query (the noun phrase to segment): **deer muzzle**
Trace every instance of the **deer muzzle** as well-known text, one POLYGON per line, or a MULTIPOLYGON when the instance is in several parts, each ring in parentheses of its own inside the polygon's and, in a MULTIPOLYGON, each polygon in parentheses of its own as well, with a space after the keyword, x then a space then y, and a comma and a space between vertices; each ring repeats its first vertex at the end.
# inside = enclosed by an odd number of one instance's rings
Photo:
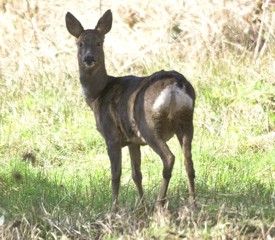
POLYGON ((94 67, 94 66, 96 63, 97 62, 93 56, 89 54, 88 54, 84 57, 83 61, 83 65, 84 63, 85 67, 90 68, 94 67))

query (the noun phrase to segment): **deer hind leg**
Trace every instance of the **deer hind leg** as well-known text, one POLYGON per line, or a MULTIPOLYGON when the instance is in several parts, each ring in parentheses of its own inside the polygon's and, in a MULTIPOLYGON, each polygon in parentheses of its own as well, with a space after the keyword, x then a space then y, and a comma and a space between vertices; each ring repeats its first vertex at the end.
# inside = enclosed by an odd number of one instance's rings
POLYGON ((195 171, 193 165, 191 147, 192 147, 193 131, 193 126, 192 122, 185 125, 184 128, 180 128, 179 132, 177 134, 178 139, 182 148, 183 153, 185 158, 184 161, 185 167, 187 174, 188 180, 189 200, 191 206, 195 206, 195 185, 194 181, 195 177, 195 171))
POLYGON ((143 200, 144 192, 143 193, 142 182, 142 174, 140 168, 141 162, 141 158, 140 145, 132 144, 128 146, 130 154, 132 171, 132 175, 133 181, 134 181, 141 199, 142 200, 143 200))
POLYGON ((171 179, 175 158, 165 141, 159 137, 151 141, 147 141, 147 142, 152 149, 159 155, 163 163, 163 177, 158 198, 159 203, 163 206, 165 204, 166 200, 166 196, 170 179, 171 179))
POLYGON ((109 141, 111 142, 107 142, 107 149, 111 165, 112 178, 112 182, 113 200, 113 206, 115 210, 118 208, 118 199, 120 183, 121 173, 121 146, 119 142, 113 141, 109 141))

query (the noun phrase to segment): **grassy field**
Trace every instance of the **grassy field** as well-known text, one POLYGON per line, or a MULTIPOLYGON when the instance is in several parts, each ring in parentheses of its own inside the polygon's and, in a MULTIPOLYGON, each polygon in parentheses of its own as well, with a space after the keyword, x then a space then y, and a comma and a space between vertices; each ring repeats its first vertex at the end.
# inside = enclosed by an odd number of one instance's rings
POLYGON ((1 0, 0 50, 1 54, 0 75, 0 239, 7 239, 275 239, 275 195, 274 188, 275 174, 275 43, 274 38, 275 20, 273 0, 264 10, 257 11, 257 4, 251 1, 204 1, 164 1, 160 4, 156 1, 123 1, 119 4, 108 1, 31 1, 1 0), (174 137, 169 144, 177 159, 169 188, 167 209, 161 212, 153 210, 161 180, 162 165, 157 155, 148 147, 142 147, 142 168, 147 211, 140 206, 137 192, 131 178, 131 169, 127 148, 123 149, 123 168, 120 195, 120 210, 116 213, 112 212, 111 180, 109 163, 104 141, 96 130, 93 114, 84 102, 79 85, 75 43, 65 28, 64 16, 68 10, 82 21, 85 27, 94 27, 101 13, 112 8, 114 18, 113 29, 106 37, 105 46, 106 62, 109 74, 118 76, 130 74, 145 75, 161 69, 174 69, 184 74, 194 86, 197 96, 194 124, 193 158, 196 172, 197 210, 191 211, 188 206, 187 182, 180 146, 174 137), (257 39, 261 44, 257 52, 257 39))

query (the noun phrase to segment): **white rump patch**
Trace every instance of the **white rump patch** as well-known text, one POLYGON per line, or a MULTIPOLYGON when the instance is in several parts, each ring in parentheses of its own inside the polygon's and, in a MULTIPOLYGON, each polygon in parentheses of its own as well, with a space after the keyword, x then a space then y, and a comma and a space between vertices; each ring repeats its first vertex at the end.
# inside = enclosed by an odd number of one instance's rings
POLYGON ((153 107, 153 111, 158 112, 164 110, 171 112, 170 110, 178 112, 179 111, 183 109, 192 109, 193 105, 193 101, 191 97, 187 94, 184 87, 181 89, 175 84, 167 86, 164 90, 162 90, 160 94, 155 101, 153 107))

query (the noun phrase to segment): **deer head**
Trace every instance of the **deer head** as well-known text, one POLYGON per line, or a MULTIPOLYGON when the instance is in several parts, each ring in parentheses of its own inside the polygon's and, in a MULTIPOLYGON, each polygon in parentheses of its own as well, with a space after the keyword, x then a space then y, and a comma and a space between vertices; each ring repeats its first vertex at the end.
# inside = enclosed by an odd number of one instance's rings
POLYGON ((96 29, 89 29, 85 30, 79 21, 69 12, 67 13, 65 18, 66 22, 66 26, 69 33, 75 37, 76 39, 78 50, 78 59, 80 68, 92 69, 96 69, 100 66, 104 66, 104 57, 103 46, 104 38, 105 34, 109 32, 112 26, 112 14, 111 10, 107 10, 104 14, 99 20, 95 28, 96 29))

